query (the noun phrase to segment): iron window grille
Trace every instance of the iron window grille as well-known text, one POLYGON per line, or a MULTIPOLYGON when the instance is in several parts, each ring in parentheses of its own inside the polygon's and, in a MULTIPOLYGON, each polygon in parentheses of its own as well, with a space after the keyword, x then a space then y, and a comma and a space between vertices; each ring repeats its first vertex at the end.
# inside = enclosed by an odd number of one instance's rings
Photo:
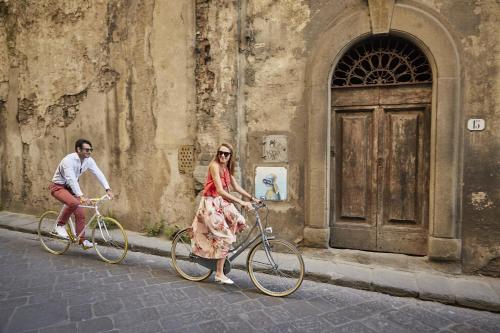
POLYGON ((333 74, 332 81, 332 88, 375 86, 411 84, 428 83, 432 83, 432 71, 426 57, 418 47, 409 41, 400 37, 388 36, 372 37, 359 42, 349 49, 343 56, 338 63, 333 74))

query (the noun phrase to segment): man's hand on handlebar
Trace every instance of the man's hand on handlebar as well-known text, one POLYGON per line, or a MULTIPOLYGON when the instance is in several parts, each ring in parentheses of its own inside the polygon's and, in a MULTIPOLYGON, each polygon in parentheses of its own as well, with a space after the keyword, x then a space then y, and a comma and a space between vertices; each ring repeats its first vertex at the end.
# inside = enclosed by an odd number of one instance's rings
POLYGON ((91 204, 91 200, 88 198, 84 196, 81 196, 80 199, 80 203, 83 205, 89 205, 91 204))
POLYGON ((106 190, 106 194, 107 194, 110 200, 112 200, 114 196, 114 195, 111 189, 107 189, 109 190, 106 190))

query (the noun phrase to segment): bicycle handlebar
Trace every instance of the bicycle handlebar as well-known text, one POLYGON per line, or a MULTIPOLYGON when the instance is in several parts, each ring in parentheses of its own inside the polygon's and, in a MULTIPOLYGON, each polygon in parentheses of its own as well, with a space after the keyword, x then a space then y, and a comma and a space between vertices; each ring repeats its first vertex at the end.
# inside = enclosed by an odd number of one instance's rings
POLYGON ((253 210, 258 210, 258 209, 266 207, 266 205, 264 201, 259 202, 261 203, 253 203, 252 201, 252 207, 255 209, 253 210))
POLYGON ((88 200, 95 201, 101 201, 106 199, 110 199, 111 198, 107 195, 109 194, 105 194, 105 195, 99 198, 100 197, 96 198, 91 198, 88 200))
POLYGON ((90 198, 89 200, 92 204, 93 205, 95 206, 96 205, 100 202, 104 200, 111 200, 111 199, 108 194, 105 194, 105 195, 99 198, 90 198))

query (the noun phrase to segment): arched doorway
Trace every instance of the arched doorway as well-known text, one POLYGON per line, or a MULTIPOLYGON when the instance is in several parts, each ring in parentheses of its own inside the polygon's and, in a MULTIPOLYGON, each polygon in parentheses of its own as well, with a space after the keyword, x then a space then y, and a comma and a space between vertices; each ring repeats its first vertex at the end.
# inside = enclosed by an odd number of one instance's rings
POLYGON ((330 191, 330 246, 335 247, 423 255, 427 254, 429 215, 429 173, 432 85, 432 72, 427 58, 417 46, 402 37, 388 35, 367 38, 355 44, 344 54, 335 67, 331 83, 331 90, 330 191))

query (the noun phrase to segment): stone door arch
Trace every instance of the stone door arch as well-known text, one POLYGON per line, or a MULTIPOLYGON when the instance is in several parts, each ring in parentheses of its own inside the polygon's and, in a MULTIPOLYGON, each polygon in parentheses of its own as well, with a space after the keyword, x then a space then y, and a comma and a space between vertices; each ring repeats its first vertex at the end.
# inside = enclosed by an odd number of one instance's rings
POLYGON ((331 84, 330 169, 331 182, 330 191, 330 246, 335 247, 423 255, 427 254, 429 186, 429 165, 430 117, 432 94, 432 72, 426 57, 415 44, 403 38, 389 35, 369 37, 353 45, 339 60, 334 70, 331 84))
POLYGON ((463 119, 461 107, 461 83, 460 54, 451 31, 437 13, 422 7, 406 2, 393 4, 388 16, 382 23, 376 21, 370 11, 358 9, 340 14, 338 20, 319 35, 307 64, 305 102, 308 113, 308 138, 305 193, 306 217, 304 232, 305 243, 310 246, 328 247, 330 238, 330 150, 330 110, 331 100, 330 85, 332 72, 344 52, 360 40, 374 34, 381 33, 404 36, 418 46, 425 54, 432 68, 432 90, 429 168, 429 231, 428 254, 429 258, 450 259, 459 259, 461 251, 460 230, 460 192, 461 174, 462 131, 460 125, 463 119), (386 29, 378 29, 385 24, 386 29))

